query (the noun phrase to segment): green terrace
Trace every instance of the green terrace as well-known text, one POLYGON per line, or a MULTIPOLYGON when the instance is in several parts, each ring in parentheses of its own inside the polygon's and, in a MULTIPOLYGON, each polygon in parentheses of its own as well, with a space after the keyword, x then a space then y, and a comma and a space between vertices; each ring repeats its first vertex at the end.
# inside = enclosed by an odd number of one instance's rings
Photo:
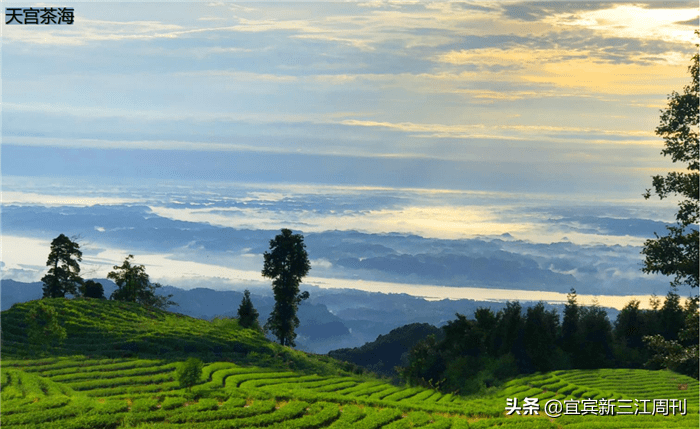
POLYGON ((251 427, 297 428, 557 428, 561 427, 602 428, 698 428, 698 380, 669 371, 612 369, 557 371, 518 377, 482 396, 462 396, 420 387, 398 386, 368 375, 359 375, 346 371, 347 365, 325 356, 310 355, 271 343, 258 332, 240 328, 235 320, 205 321, 129 303, 86 299, 44 299, 56 309, 67 334, 62 344, 39 350, 26 337, 26 315, 35 302, 19 304, 2 313, 2 362, 1 373, 2 426, 15 428, 119 428, 123 427, 186 428, 228 428, 251 427), (590 398, 615 400, 678 399, 687 403, 686 415, 565 415, 552 419, 543 412, 546 401, 590 398), (200 378, 190 391, 179 385, 175 370, 190 356, 197 356, 205 362, 200 378), (526 398, 539 398, 540 415, 506 414, 507 399, 522 403, 526 398))

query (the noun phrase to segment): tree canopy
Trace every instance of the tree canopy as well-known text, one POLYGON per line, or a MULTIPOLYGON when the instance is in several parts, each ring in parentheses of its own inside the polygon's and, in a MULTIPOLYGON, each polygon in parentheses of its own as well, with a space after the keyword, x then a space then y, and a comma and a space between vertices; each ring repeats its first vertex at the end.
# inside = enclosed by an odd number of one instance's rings
POLYGON ((181 387, 186 388, 191 392, 191 388, 199 382, 201 378, 203 367, 203 362, 197 358, 191 357, 181 364, 176 371, 176 377, 181 387))
POLYGON ((59 345, 64 341, 67 336, 65 328, 60 325, 57 310, 52 306, 48 305, 43 302, 39 302, 38 305, 32 307, 27 314, 27 320, 28 328, 27 332, 30 343, 46 352, 49 347, 59 345))
POLYGON ((107 277, 115 282, 118 288, 111 294, 110 299, 123 301, 136 302, 148 306, 164 309, 171 305, 178 305, 169 299, 173 296, 171 295, 166 296, 156 295, 156 290, 162 286, 157 283, 151 283, 143 265, 132 265, 134 255, 128 255, 121 266, 113 266, 115 271, 111 271, 107 277))
MULTIPOLYGON (((652 179, 654 193, 661 199, 671 196, 679 196, 679 209, 676 215, 676 225, 666 227, 669 233, 663 237, 655 233, 656 238, 646 241, 642 252, 645 256, 643 271, 647 273, 659 273, 674 277, 671 284, 675 287, 686 284, 693 288, 698 286, 699 264, 699 249, 698 218, 700 210, 699 155, 698 127, 699 121, 699 63, 700 57, 696 54, 693 58, 689 70, 692 80, 690 85, 685 86, 682 95, 674 91, 668 96, 668 107, 661 111, 660 125, 656 129, 656 134, 664 139, 665 146, 661 153, 665 156, 670 156, 672 161, 686 164, 684 171, 671 171, 666 176, 656 175, 652 179)), ((644 196, 647 200, 652 196, 652 190, 648 188, 644 196)))
POLYGON ((299 286, 303 277, 307 275, 310 269, 310 265, 302 234, 294 234, 288 229, 282 229, 280 234, 270 241, 270 251, 264 253, 264 266, 262 272, 263 276, 272 279, 275 302, 274 308, 268 319, 265 327, 271 331, 282 345, 295 346, 294 340, 296 337, 295 328, 299 326, 299 320, 296 315, 299 303, 310 296, 307 292, 300 293, 299 286))
MULTIPOLYGON (((700 241, 698 226, 700 211, 700 144, 698 131, 700 99, 700 55, 695 54, 688 69, 691 75, 691 84, 685 86, 682 93, 672 92, 668 97, 668 107, 661 111, 660 123, 655 132, 666 141, 661 154, 671 157, 672 161, 685 164, 685 169, 669 172, 666 176, 656 175, 652 179, 654 193, 661 199, 671 196, 679 197, 679 207, 675 225, 667 227, 668 234, 662 237, 655 233, 655 239, 646 240, 642 252, 645 256, 643 271, 647 273, 659 273, 673 277, 672 289, 660 313, 660 322, 664 328, 660 334, 646 336, 642 339, 656 353, 650 363, 674 369, 698 378, 697 366, 699 353, 698 340, 698 294, 689 300, 685 313, 680 307, 678 296, 675 292, 678 286, 685 284, 693 288, 698 287, 698 277, 700 273, 699 253, 700 241)), ((644 195, 646 199, 651 198, 652 190, 648 189, 644 195)))
POLYGON ((91 280, 87 280, 81 285, 80 290, 81 295, 84 297, 90 298, 105 299, 103 286, 101 283, 91 280))
POLYGON ((63 234, 61 234, 51 242, 51 250, 46 265, 51 267, 46 275, 41 279, 43 283, 43 298, 52 298, 65 297, 66 293, 74 295, 78 294, 78 289, 83 282, 80 276, 80 268, 79 264, 82 260, 82 255, 79 244, 63 234))
POLYGON ((246 289, 244 292, 244 296, 240 305, 237 313, 239 322, 239 326, 247 329, 251 329, 260 330, 258 319, 259 314, 254 307, 250 298, 250 292, 246 289))

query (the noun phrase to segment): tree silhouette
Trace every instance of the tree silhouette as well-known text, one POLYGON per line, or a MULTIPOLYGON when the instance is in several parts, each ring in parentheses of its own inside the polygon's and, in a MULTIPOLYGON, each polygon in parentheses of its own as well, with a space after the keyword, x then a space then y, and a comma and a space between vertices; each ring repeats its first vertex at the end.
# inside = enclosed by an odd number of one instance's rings
POLYGON ((240 305, 238 309, 238 313, 239 326, 247 329, 251 329, 260 330, 258 319, 259 314, 254 307, 250 298, 250 292, 246 289, 244 292, 244 296, 240 305))
MULTIPOLYGON (((700 265, 699 261, 700 239, 698 224, 700 213, 700 143, 698 135, 700 95, 700 54, 695 54, 688 69, 691 76, 691 84, 684 87, 682 95, 674 91, 668 97, 668 107, 661 111, 660 125, 656 129, 656 134, 665 139, 665 146, 661 153, 665 156, 671 156, 672 161, 686 164, 686 170, 669 172, 665 177, 659 175, 652 177, 654 192, 661 199, 671 196, 680 196, 679 207, 676 217, 676 225, 667 226, 668 234, 662 237, 655 233, 655 239, 646 240, 642 252, 645 256, 643 271, 647 273, 659 273, 673 277, 671 296, 679 285, 686 284, 692 289, 699 286, 700 265)), ((666 367, 675 368, 698 379, 697 361, 700 353, 697 341, 698 294, 691 298, 690 311, 687 317, 686 327, 678 331, 677 337, 694 336, 692 341, 682 344, 673 339, 668 339, 660 335, 644 337, 644 341, 657 353, 651 361, 666 367)), ((671 325, 678 325, 680 317, 677 310, 661 309, 666 318, 662 321, 663 329, 673 329, 671 325)), ((647 199, 651 197, 651 188, 643 195, 647 199)), ((695 35, 700 37, 700 32, 696 29, 695 35)))
POLYGON ((580 314, 580 309, 577 302, 577 295, 575 289, 572 287, 567 295, 567 303, 565 306, 562 324, 561 346, 562 350, 570 356, 575 356, 579 348, 579 333, 578 333, 580 314))
POLYGON ((137 302, 146 306, 154 307, 163 309, 171 305, 177 305, 176 303, 169 300, 173 295, 163 296, 156 295, 156 289, 163 287, 157 283, 151 283, 143 265, 132 265, 133 255, 128 255, 121 266, 114 266, 114 271, 110 272, 107 277, 115 282, 118 288, 111 294, 110 299, 115 300, 133 302, 137 302))
POLYGON ((66 293, 76 295, 79 287, 83 281, 79 274, 80 272, 79 262, 82 261, 82 253, 79 249, 80 245, 63 234, 61 234, 51 242, 51 250, 46 265, 51 267, 46 275, 41 279, 43 283, 43 298, 52 298, 65 297, 66 293))
POLYGON ((274 308, 265 326, 276 336, 281 345, 296 346, 294 341, 296 337, 295 328, 299 326, 299 320, 296 315, 299 303, 310 296, 307 292, 300 293, 299 286, 301 280, 310 271, 310 264, 303 240, 303 236, 299 234, 294 234, 288 229, 282 229, 280 234, 270 241, 270 251, 264 253, 264 266, 262 272, 263 276, 272 279, 275 302, 274 308))
POLYGON ((90 280, 86 280, 80 288, 81 295, 84 297, 90 298, 105 299, 103 286, 101 283, 90 280))
MULTIPOLYGON (((692 79, 691 85, 686 85, 682 94, 673 91, 668 98, 668 107, 662 111, 661 122, 655 133, 665 140, 665 146, 661 153, 665 156, 671 156, 672 162, 687 163, 685 171, 673 171, 664 176, 657 175, 652 178, 654 191, 661 199, 671 196, 680 196, 679 209, 676 215, 676 225, 667 226, 668 234, 662 237, 655 233, 656 238, 645 241, 642 252, 645 256, 643 271, 647 273, 658 273, 675 277, 671 284, 676 287, 684 283, 693 288, 698 286, 699 267, 699 244, 698 221, 700 209, 699 152, 698 130, 700 97, 699 92, 699 57, 696 53, 689 68, 692 79)), ((647 189, 644 195, 645 199, 651 198, 651 189, 647 189)))

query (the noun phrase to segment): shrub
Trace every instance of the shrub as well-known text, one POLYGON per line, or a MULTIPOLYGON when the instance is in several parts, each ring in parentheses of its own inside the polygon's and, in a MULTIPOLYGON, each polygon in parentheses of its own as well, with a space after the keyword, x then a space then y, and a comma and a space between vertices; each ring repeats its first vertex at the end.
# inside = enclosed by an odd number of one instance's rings
POLYGON ((202 375, 203 363, 200 359, 194 358, 190 358, 182 364, 178 369, 176 373, 176 377, 181 387, 186 388, 190 391, 192 387, 200 381, 202 375))

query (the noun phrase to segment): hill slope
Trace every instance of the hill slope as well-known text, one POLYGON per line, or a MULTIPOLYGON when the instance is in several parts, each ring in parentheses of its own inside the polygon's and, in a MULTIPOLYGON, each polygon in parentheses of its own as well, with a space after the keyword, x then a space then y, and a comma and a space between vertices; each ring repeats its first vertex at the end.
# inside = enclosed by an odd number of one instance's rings
POLYGON ((414 323, 397 328, 385 335, 379 335, 375 341, 367 343, 360 347, 339 349, 330 351, 328 355, 336 359, 351 362, 384 376, 391 377, 398 376, 394 370, 396 366, 406 365, 404 357, 417 343, 429 335, 435 335, 438 339, 442 337, 443 333, 441 329, 426 323, 414 323))
POLYGON ((518 378, 484 397, 463 397, 421 388, 390 385, 380 380, 348 374, 329 357, 309 355, 270 343, 257 333, 239 328, 235 322, 209 322, 130 304, 106 301, 57 299, 42 301, 58 310, 59 323, 68 331, 64 344, 42 357, 36 356, 26 334, 26 314, 37 302, 22 303, 2 313, 2 365, 0 372, 3 426, 30 428, 117 428, 121 427, 200 428, 273 427, 304 428, 410 428, 472 428, 502 426, 513 428, 602 427, 698 427, 698 382, 667 371, 613 370, 587 371, 563 371, 518 378), (541 412, 539 416, 505 416, 506 398, 536 397, 543 401, 558 398, 584 399, 589 396, 596 398, 633 399, 675 398, 686 401, 686 416, 566 416, 551 420, 541 412), (200 382, 189 392, 179 387, 174 372, 184 359, 195 354, 206 361, 200 382))
MULTIPOLYGON (((110 357, 143 356, 164 356, 190 353, 219 355, 223 353, 247 354, 252 351, 265 352, 271 344, 253 331, 241 329, 232 320, 228 325, 224 323, 213 323, 157 309, 147 308, 135 303, 90 299, 66 299, 58 298, 40 300, 45 304, 55 309, 68 335, 62 345, 50 351, 55 355, 85 354, 110 357)), ((16 304, 9 310, 2 313, 3 355, 27 354, 27 315, 30 308, 37 305, 37 301, 16 304)))

